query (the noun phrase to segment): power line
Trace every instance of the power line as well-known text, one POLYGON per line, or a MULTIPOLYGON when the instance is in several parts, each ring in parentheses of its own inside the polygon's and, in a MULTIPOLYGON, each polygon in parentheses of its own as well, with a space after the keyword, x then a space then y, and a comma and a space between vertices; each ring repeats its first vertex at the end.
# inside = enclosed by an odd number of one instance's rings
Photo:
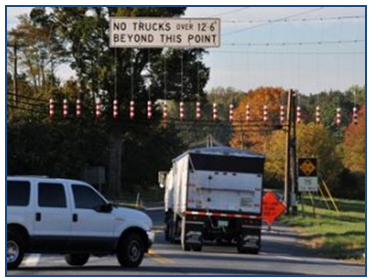
MULTIPOLYGON (((50 102, 47 100, 46 100, 39 98, 34 98, 29 96, 18 94, 17 95, 18 97, 30 100, 43 102, 48 103, 50 102)), ((11 95, 13 96, 17 94, 8 91, 7 94, 7 95, 11 95)))
POLYGON ((235 31, 229 32, 231 33, 224 34, 224 36, 228 36, 243 32, 247 31, 248 30, 257 28, 268 25, 274 23, 284 21, 289 19, 295 17, 306 14, 311 13, 324 9, 324 7, 319 7, 321 8, 317 8, 309 10, 295 14, 291 15, 285 17, 272 20, 268 22, 264 22, 264 23, 248 27, 244 28, 235 31))
POLYGON ((319 45, 340 44, 344 44, 359 43, 363 43, 366 41, 363 39, 356 39, 352 40, 344 40, 324 41, 310 41, 304 42, 306 41, 300 42, 271 42, 251 43, 238 43, 222 44, 225 46, 268 46, 266 47, 273 46, 292 46, 313 45, 319 45))
POLYGON ((32 103, 22 100, 19 100, 18 105, 26 105, 38 108, 46 108, 46 106, 44 104, 32 103))
POLYGON ((210 50, 209 53, 231 54, 235 53, 236 54, 250 54, 275 55, 363 55, 366 53, 364 52, 277 52, 257 51, 228 51, 210 50))
POLYGON ((363 19, 366 17, 363 15, 356 15, 354 16, 344 16, 330 17, 310 18, 304 18, 294 19, 296 18, 281 20, 283 21, 273 21, 269 19, 253 20, 222 20, 222 23, 241 24, 265 23, 274 23, 278 22, 282 23, 297 22, 303 22, 324 21, 344 20, 359 19, 363 19))
POLYGON ((48 112, 44 111, 35 110, 33 109, 27 108, 11 105, 7 105, 8 108, 20 110, 30 112, 39 114, 43 114, 48 115, 48 112))
POLYGON ((209 17, 213 17, 229 14, 236 13, 249 8, 251 7, 242 7, 244 8, 239 8, 234 10, 223 12, 209 16, 209 17))

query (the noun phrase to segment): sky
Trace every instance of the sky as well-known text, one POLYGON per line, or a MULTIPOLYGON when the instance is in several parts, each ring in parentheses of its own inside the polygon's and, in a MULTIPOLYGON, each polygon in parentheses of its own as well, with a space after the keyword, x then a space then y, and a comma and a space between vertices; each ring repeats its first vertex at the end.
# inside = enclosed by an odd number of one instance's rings
MULTIPOLYGON (((278 86, 288 89, 295 89, 304 94, 317 93, 324 90, 345 90, 354 85, 365 85, 365 8, 359 7, 238 7, 187 7, 185 17, 213 17, 221 19, 221 46, 217 48, 209 48, 204 60, 206 64, 210 69, 210 79, 206 86, 207 90, 220 86, 225 87, 233 87, 239 90, 246 91, 262 86, 278 86)), ((17 15, 28 13, 31 8, 21 8, 7 7, 7 29, 9 30, 17 25, 17 15)), ((74 74, 67 65, 63 65, 58 68, 58 73, 64 81, 74 74)))

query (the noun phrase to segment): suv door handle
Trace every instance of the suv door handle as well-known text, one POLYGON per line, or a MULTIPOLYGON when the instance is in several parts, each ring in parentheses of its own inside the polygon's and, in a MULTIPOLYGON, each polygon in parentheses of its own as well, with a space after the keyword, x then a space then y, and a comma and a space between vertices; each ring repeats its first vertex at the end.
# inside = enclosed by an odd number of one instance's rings
POLYGON ((36 213, 35 218, 36 221, 39 222, 41 221, 41 213, 36 213))
POLYGON ((73 214, 72 219, 73 222, 77 222, 78 220, 78 215, 77 214, 73 214))

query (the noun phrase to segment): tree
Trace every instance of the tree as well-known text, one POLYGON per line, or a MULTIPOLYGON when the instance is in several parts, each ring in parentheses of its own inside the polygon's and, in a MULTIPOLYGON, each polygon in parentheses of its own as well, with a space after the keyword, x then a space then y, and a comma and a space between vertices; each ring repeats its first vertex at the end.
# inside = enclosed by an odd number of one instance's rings
POLYGON ((219 87, 215 87, 217 88, 212 88, 207 94, 208 101, 211 103, 217 103, 222 104, 224 105, 226 110, 225 111, 227 113, 228 109, 227 105, 232 104, 233 104, 235 108, 240 102, 243 96, 244 96, 244 92, 240 90, 238 90, 232 87, 225 87, 227 88, 219 87))
MULTIPOLYGON (((66 62, 66 54, 63 47, 63 43, 56 33, 56 27, 52 21, 45 19, 42 25, 38 22, 32 19, 46 11, 45 8, 34 8, 31 14, 31 17, 27 15, 22 15, 19 17, 20 23, 13 29, 9 32, 8 41, 12 45, 18 45, 18 53, 17 53, 19 64, 24 72, 30 80, 29 80, 33 87, 33 94, 38 96, 48 94, 56 84, 56 79, 55 75, 56 67, 61 64, 66 62)), ((11 65, 15 55, 12 52, 12 48, 8 48, 8 60, 11 65)))
POLYGON ((233 136, 230 144, 235 147, 243 147, 251 149, 255 151, 265 153, 266 145, 266 139, 272 132, 274 126, 278 124, 277 120, 279 119, 280 104, 286 105, 287 99, 287 92, 281 88, 265 87, 261 87, 254 90, 250 90, 241 100, 235 111, 235 119, 239 121, 245 121, 246 117, 246 105, 249 105, 251 110, 251 119, 253 126, 244 128, 242 123, 237 123, 233 125, 233 136), (268 110, 268 121, 263 124, 263 106, 266 105, 268 110))
POLYGON ((358 124, 351 123, 346 129, 344 134, 343 151, 344 156, 343 161, 345 166, 354 172, 365 173, 365 156, 366 152, 365 147, 365 106, 362 106, 358 113, 358 124))
POLYGON ((100 126, 96 125, 89 125, 87 122, 56 120, 52 123, 47 119, 42 120, 30 111, 26 117, 21 117, 13 119, 7 126, 7 173, 10 175, 18 174, 29 175, 46 175, 54 177, 62 177, 80 179, 82 171, 87 164, 92 165, 97 165, 106 160, 105 156, 107 152, 96 152, 107 147, 107 136, 100 126))
MULTIPOLYGON (((328 130, 324 126, 313 123, 307 124, 299 124, 297 128, 297 157, 300 158, 314 157, 318 159, 319 175, 326 179, 328 181, 331 188, 335 188, 338 182, 338 178, 343 168, 340 158, 337 153, 333 138, 328 130)), ((268 181, 270 180, 283 182, 284 179, 286 143, 286 136, 284 131, 274 131, 266 140, 266 163, 265 168, 268 181)))
MULTIPOLYGON (((75 70, 79 81, 79 87, 87 101, 92 105, 95 99, 99 97, 105 105, 105 111, 111 111, 113 100, 117 99, 120 105, 120 115, 129 115, 128 106, 123 106, 133 99, 138 103, 143 105, 139 109, 137 105, 136 118, 143 117, 145 112, 144 104, 148 99, 151 91, 151 100, 163 99, 165 87, 163 76, 163 61, 166 60, 168 67, 168 98, 178 100, 182 98, 191 101, 196 93, 203 94, 194 90, 197 86, 197 75, 191 74, 201 70, 206 73, 199 84, 200 90, 205 86, 208 76, 208 70, 202 63, 203 50, 199 49, 182 51, 155 49, 110 49, 108 33, 109 24, 108 19, 112 16, 130 17, 143 16, 153 16, 170 17, 183 15, 185 7, 112 7, 108 8, 100 7, 54 7, 50 13, 45 10, 39 9, 31 11, 31 20, 43 26, 52 22, 59 37, 63 41, 67 51, 72 56, 71 68, 75 70), (179 77, 179 59, 183 52, 185 80, 181 83, 179 77), (179 92, 182 86, 184 92, 179 92)), ((113 196, 119 194, 124 184, 121 178, 122 158, 127 156, 121 152, 127 138, 123 136, 123 131, 128 130, 123 121, 113 121, 110 113, 107 118, 101 119, 105 124, 105 129, 109 135, 109 153, 108 174, 110 191, 113 196)), ((138 129, 129 129, 133 136, 138 133, 138 129)), ((154 126, 148 126, 149 132, 154 126)), ((143 139, 138 138, 137 143, 143 139)))
POLYGON ((336 144, 340 144, 343 140, 343 129, 348 126, 352 119, 352 113, 355 100, 354 96, 354 92, 357 92, 356 97, 362 100, 361 96, 362 94, 361 89, 356 89, 359 87, 355 87, 344 92, 338 91, 321 92, 317 94, 307 96, 301 95, 299 98, 299 104, 302 109, 302 121, 305 123, 315 122, 315 116, 316 106, 319 106, 321 110, 321 121, 323 124, 332 134, 336 144), (341 123, 338 127, 336 123, 336 109, 341 108, 341 123))

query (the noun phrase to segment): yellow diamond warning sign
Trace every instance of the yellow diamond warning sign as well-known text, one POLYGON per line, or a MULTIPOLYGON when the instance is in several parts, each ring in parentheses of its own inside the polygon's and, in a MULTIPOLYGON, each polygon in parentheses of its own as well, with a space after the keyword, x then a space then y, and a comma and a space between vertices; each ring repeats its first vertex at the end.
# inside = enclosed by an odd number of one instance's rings
MULTIPOLYGON (((316 167, 316 162, 313 162, 313 159, 305 159, 303 162, 299 163, 299 167, 300 171, 306 176, 317 176, 315 175, 317 174, 313 175, 314 171, 315 173, 316 167)), ((301 176, 300 173, 299 176, 301 176)))
POLYGON ((317 159, 315 158, 299 158, 298 161, 298 186, 299 192, 314 192, 318 191, 317 164, 317 159))

